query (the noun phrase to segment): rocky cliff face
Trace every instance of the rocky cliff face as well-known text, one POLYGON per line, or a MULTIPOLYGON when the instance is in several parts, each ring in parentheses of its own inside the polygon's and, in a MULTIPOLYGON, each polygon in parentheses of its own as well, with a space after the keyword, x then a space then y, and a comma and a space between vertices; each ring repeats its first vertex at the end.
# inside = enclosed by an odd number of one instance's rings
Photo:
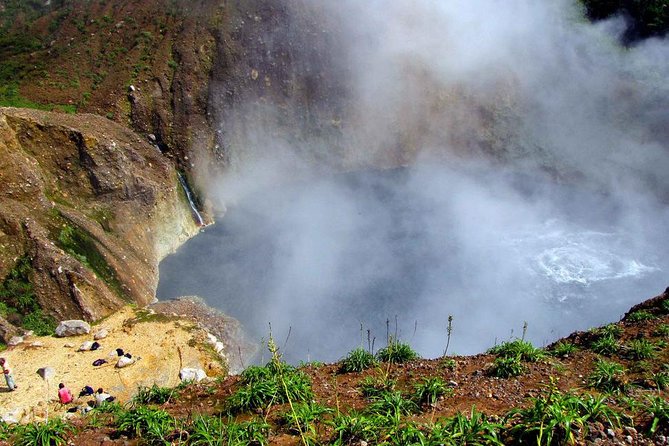
POLYGON ((72 115, 0 107, 0 268, 5 316, 14 324, 25 324, 31 313, 37 318, 51 316, 58 319, 79 318, 94 320, 105 316, 128 301, 143 305, 154 299, 158 261, 197 230, 178 184, 173 164, 154 147, 134 133, 103 117, 92 115, 72 115))

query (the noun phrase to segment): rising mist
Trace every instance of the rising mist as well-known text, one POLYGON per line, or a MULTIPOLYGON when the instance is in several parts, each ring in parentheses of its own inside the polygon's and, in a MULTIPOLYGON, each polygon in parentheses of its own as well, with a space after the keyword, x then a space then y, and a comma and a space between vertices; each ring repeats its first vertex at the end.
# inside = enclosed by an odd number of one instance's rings
MULTIPOLYGON (((617 319, 633 303, 660 292, 666 285, 667 253, 669 98, 667 87, 669 48, 665 40, 647 40, 630 49, 617 44, 624 25, 621 19, 590 25, 575 2, 405 0, 352 2, 290 2, 285 5, 285 25, 253 38, 244 63, 249 79, 235 88, 222 83, 214 104, 220 119, 220 140, 228 162, 226 171, 207 185, 219 211, 219 227, 208 229, 162 266, 159 298, 196 293, 243 321, 254 337, 266 336, 268 321, 279 338, 292 331, 285 349, 293 360, 336 360, 360 342, 360 327, 372 330, 378 348, 385 343, 387 318, 399 335, 426 356, 439 356, 445 345, 447 316, 453 314, 455 325, 451 352, 474 353, 519 333, 527 320, 529 340, 542 345, 570 332, 617 319)), ((251 25, 262 29, 262 16, 251 25)))

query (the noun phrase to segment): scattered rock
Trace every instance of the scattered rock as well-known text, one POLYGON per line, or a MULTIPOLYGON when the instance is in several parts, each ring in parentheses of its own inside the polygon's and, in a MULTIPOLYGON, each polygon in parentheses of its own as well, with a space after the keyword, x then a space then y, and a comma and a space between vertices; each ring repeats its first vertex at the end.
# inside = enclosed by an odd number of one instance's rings
POLYGON ((44 347, 44 343, 40 341, 35 341, 30 344, 30 347, 34 347, 38 348, 40 347, 44 347))
POLYGON ((109 334, 109 333, 108 329, 104 328, 100 328, 94 335, 94 340, 98 340, 106 338, 109 334))
POLYGON ((75 344, 68 342, 63 345, 63 347, 68 348, 72 348, 76 345, 75 344))
POLYGON ((86 342, 82 343, 78 350, 79 351, 90 351, 92 347, 93 343, 93 341, 84 341, 86 342))
POLYGON ((20 336, 12 336, 7 343, 8 346, 16 346, 24 342, 24 338, 20 336))
POLYGON ((615 433, 611 428, 607 429, 606 433, 609 438, 615 438, 616 434, 615 433))
POLYGON ((52 367, 47 366, 47 367, 40 368, 37 370, 37 374, 43 378, 41 379, 48 380, 55 376, 55 369, 52 367))
POLYGON ((22 412, 24 412, 20 409, 16 409, 14 410, 6 413, 1 416, 0 415, 0 420, 8 424, 18 424, 23 416, 22 412))
POLYGON ((82 320, 68 320, 66 321, 61 321, 55 331, 56 336, 59 337, 78 336, 76 335, 88 334, 90 331, 90 324, 82 320))
POLYGON ((188 381, 197 382, 201 381, 207 377, 206 373, 202 369, 190 368, 183 368, 180 372, 179 376, 182 381, 188 381))

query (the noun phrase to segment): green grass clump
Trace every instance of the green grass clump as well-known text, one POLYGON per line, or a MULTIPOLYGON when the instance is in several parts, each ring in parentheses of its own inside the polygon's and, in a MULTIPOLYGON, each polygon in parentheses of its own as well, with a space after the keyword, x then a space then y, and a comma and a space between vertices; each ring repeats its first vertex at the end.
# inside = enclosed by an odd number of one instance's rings
POLYGON ((415 385, 415 390, 413 398, 419 406, 429 405, 431 406, 435 405, 439 398, 447 394, 453 390, 448 388, 442 379, 438 377, 431 377, 429 378, 425 378, 419 383, 415 385))
POLYGON ((189 444, 192 446, 205 446, 217 444, 224 444, 227 439, 227 431, 226 426, 221 417, 197 415, 194 419, 188 430, 190 435, 189 440, 189 444))
POLYGON ((489 421, 487 416, 472 407, 468 416, 459 413, 450 418, 438 423, 432 428, 430 438, 432 442, 427 444, 439 444, 477 446, 496 445, 500 446, 504 445, 499 436, 502 427, 500 424, 489 421))
POLYGON ((264 445, 268 444, 268 438, 270 426, 264 420, 250 420, 242 422, 235 422, 229 419, 227 423, 224 423, 221 417, 197 415, 188 428, 189 434, 188 444, 192 446, 224 445, 231 446, 264 445))
POLYGON ((8 441, 11 437, 13 435, 14 427, 2 420, 0 420, 0 441, 8 441))
POLYGON ((602 360, 598 360, 595 364, 595 368, 588 378, 588 384, 595 389, 605 392, 612 392, 622 390, 626 387, 625 374, 625 368, 619 363, 602 360))
POLYGON ((347 414, 338 414, 330 423, 333 430, 333 437, 330 443, 335 446, 340 446, 356 444, 363 441, 368 443, 375 444, 383 428, 385 421, 382 417, 375 416, 353 411, 347 414))
POLYGON ((377 361, 374 355, 364 349, 359 347, 351 351, 341 363, 339 370, 343 373, 356 372, 360 372, 377 365, 377 361))
POLYGON ((578 351, 578 347, 574 344, 568 341, 561 341, 555 345, 551 350, 551 354, 557 357, 562 357, 570 355, 578 351))
POLYGON ((121 432, 133 438, 141 438, 150 444, 170 444, 168 437, 175 428, 175 421, 173 417, 163 410, 141 406, 127 411, 122 411, 117 415, 116 422, 116 428, 121 432))
POLYGON ((658 325, 654 333, 652 333, 656 336, 667 337, 669 337, 669 324, 665 324, 663 323, 658 325))
POLYGON ((456 369, 457 365, 457 363, 455 359, 446 357, 442 357, 439 364, 442 368, 452 371, 456 369))
POLYGON ((525 373, 526 369, 519 356, 511 356, 507 357, 500 357, 496 358, 492 366, 488 371, 488 375, 500 378, 508 378, 521 375, 525 373))
POLYGON ((54 418, 46 422, 37 422, 19 426, 14 429, 15 435, 13 444, 17 446, 58 446, 67 444, 68 435, 72 433, 74 429, 71 425, 58 418, 54 418))
POLYGON ((649 379, 655 386, 659 390, 666 390, 669 386, 669 370, 665 370, 667 369, 654 373, 652 373, 649 379))
POLYGON ((410 345, 391 338, 387 346, 379 350, 376 355, 378 360, 384 362, 395 364, 402 364, 419 358, 418 353, 412 349, 410 345))
POLYGON ((290 432, 294 434, 308 434, 312 437, 318 436, 318 432, 316 426, 316 422, 320 420, 325 416, 332 413, 334 410, 312 401, 307 402, 300 402, 292 405, 292 409, 282 414, 281 419, 283 423, 288 426, 290 432))
POLYGON ((603 336, 611 336, 615 338, 619 338, 622 334, 623 330, 619 325, 614 323, 611 323, 604 326, 600 327, 595 330, 596 334, 603 336))
POLYGON ((389 378, 377 378, 368 376, 361 382, 360 386, 362 395, 370 399, 373 399, 385 392, 395 391, 396 381, 389 378))
POLYGON ((507 432, 520 443, 525 444, 549 445, 574 444, 576 440, 576 433, 586 433, 589 422, 599 422, 612 427, 619 425, 620 414, 605 404, 606 397, 580 396, 569 393, 562 393, 553 386, 544 395, 532 399, 533 403, 529 408, 511 410, 507 416, 511 425, 507 432))
POLYGON ((367 408, 368 412, 382 416, 393 421, 395 425, 399 425, 400 420, 404 416, 418 412, 418 407, 415 402, 410 399, 404 397, 400 391, 385 391, 376 396, 367 408))
POLYGON ((644 339, 634 339, 625 344, 623 348, 626 357, 635 360, 639 360, 650 359, 656 356, 656 348, 655 344, 644 339))
POLYGON ((607 355, 611 355, 617 353, 620 347, 618 341, 611 335, 606 335, 596 340, 591 344, 590 349, 596 353, 607 355))
POLYGON ((639 310, 629 314, 626 318, 627 321, 632 322, 640 322, 650 320, 655 318, 656 316, 649 312, 645 310, 639 310))
POLYGON ((161 405, 169 401, 175 393, 174 389, 164 387, 160 387, 155 384, 153 384, 151 388, 143 386, 139 386, 137 393, 132 399, 133 404, 137 405, 140 404, 157 404, 161 405))
POLYGON ((640 406, 643 412, 650 416, 651 420, 650 426, 648 432, 651 436, 655 434, 660 427, 665 426, 669 423, 669 401, 657 396, 653 397, 648 397, 640 406))
POLYGON ((536 362, 546 357, 546 353, 541 349, 535 348, 530 342, 519 339, 513 341, 509 341, 493 347, 488 350, 487 353, 497 355, 498 357, 505 358, 518 357, 520 360, 530 362, 536 362))
POLYGON ((247 368, 241 375, 241 386, 228 400, 228 412, 237 413, 259 409, 264 409, 273 404, 294 403, 302 401, 309 401, 313 396, 310 380, 306 374, 287 364, 278 360, 273 360, 264 367, 254 366, 247 368))

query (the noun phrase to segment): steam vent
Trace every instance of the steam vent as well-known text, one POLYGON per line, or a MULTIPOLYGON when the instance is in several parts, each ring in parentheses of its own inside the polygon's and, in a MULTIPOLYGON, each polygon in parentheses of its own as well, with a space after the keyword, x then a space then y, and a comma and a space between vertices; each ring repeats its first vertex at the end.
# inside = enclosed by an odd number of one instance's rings
POLYGON ((669 87, 669 1, 393 0, 382 2, 307 0, 136 0, 0 0, 0 366, 0 446, 8 445, 379 445, 669 445, 669 87))

